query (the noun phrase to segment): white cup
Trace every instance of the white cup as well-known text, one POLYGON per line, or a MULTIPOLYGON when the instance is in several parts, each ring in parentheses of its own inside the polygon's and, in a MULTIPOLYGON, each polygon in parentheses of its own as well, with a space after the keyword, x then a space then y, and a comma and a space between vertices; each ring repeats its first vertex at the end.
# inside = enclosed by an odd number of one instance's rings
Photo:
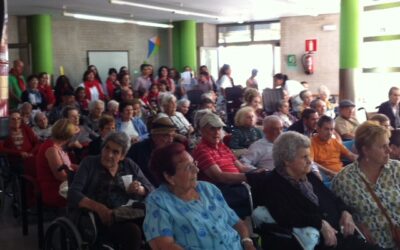
POLYGON ((126 191, 127 190, 132 182, 132 175, 125 175, 121 177, 123 181, 126 191))

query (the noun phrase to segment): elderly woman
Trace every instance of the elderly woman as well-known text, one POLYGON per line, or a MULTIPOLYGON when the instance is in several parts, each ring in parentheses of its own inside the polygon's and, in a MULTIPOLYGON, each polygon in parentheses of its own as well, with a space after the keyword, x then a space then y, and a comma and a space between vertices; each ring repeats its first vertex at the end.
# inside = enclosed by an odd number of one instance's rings
POLYGON ((282 120, 284 129, 286 130, 288 128, 294 123, 297 121, 297 118, 291 114, 290 113, 290 106, 289 102, 285 100, 281 100, 278 104, 276 113, 272 113, 277 116, 282 120))
POLYGON ((12 110, 9 114, 9 136, 4 140, 0 142, 0 152, 7 154, 10 164, 14 167, 13 170, 34 176, 35 175, 34 158, 36 152, 39 146, 40 141, 34 133, 31 128, 23 123, 21 114, 16 110, 12 110), (21 158, 23 161, 23 166, 19 165, 21 158))
POLYGON ((356 223, 357 223, 369 242, 377 243, 384 248, 391 248, 395 247, 392 237, 388 220, 383 215, 372 195, 368 190, 368 186, 370 186, 386 210, 390 218, 395 225, 400 225, 400 162, 389 159, 390 153, 389 139, 390 135, 390 131, 383 127, 375 123, 369 122, 365 122, 357 128, 355 136, 355 146, 358 152, 359 156, 358 160, 349 165, 335 177, 332 183, 333 190, 353 211, 356 223))
POLYGON ((244 99, 244 103, 243 106, 245 106, 252 107, 257 117, 256 125, 262 125, 263 119, 265 116, 265 114, 262 109, 262 105, 261 96, 257 89, 253 88, 246 88, 246 89, 243 95, 244 99))
POLYGON ((118 102, 115 100, 110 100, 107 104, 107 111, 106 109, 105 114, 109 115, 115 118, 116 119, 119 115, 119 102, 118 102))
POLYGON ((146 198, 146 215, 143 227, 147 241, 154 250, 165 249, 228 249, 232 250, 241 249, 255 249, 246 226, 228 206, 218 188, 210 183, 197 181, 197 175, 198 171, 197 164, 181 144, 175 143, 158 149, 153 154, 150 165, 159 180, 163 184, 146 198))
POLYGON ((178 101, 177 102, 177 111, 181 113, 185 116, 187 115, 190 107, 190 101, 188 99, 184 98, 183 98, 178 101))
POLYGON ((89 104, 89 112, 88 116, 84 116, 83 119, 85 125, 95 132, 98 133, 99 129, 99 121, 104 111, 105 107, 105 105, 103 101, 101 100, 94 100, 96 101, 91 101, 89 104))
POLYGON ((255 127, 256 120, 256 116, 253 107, 243 107, 236 113, 235 118, 235 127, 232 132, 232 136, 229 145, 230 149, 246 149, 254 142, 262 138, 263 134, 261 130, 255 127))
POLYGON ((177 107, 177 101, 175 96, 169 93, 166 93, 162 95, 161 100, 161 107, 163 112, 162 112, 157 116, 160 117, 169 117, 177 128, 177 132, 178 134, 176 138, 177 139, 182 142, 187 140, 187 138, 194 130, 192 126, 189 122, 184 116, 181 112, 176 111, 177 107))
POLYGON ((35 126, 32 129, 33 131, 40 140, 43 141, 47 139, 51 136, 51 127, 49 124, 48 119, 45 113, 43 112, 37 112, 34 117, 34 122, 35 126))
MULTIPOLYGON (((320 180, 311 170, 310 141, 307 137, 296 132, 291 131, 282 134, 275 140, 273 148, 273 157, 275 169, 268 173, 256 174, 247 174, 247 179, 252 188, 253 197, 256 206, 264 206, 269 210, 270 214, 277 224, 287 229, 311 227, 313 231, 319 231, 320 239, 316 249, 372 249, 354 235, 355 227, 352 217, 344 203, 339 199, 328 189, 323 184, 320 180)), ((275 249, 302 249, 297 246, 293 245, 291 246, 275 246, 275 249)), ((267 247, 274 249, 273 245, 267 247)))
POLYGON ((393 130, 393 128, 390 123, 390 119, 384 114, 379 113, 374 115, 368 120, 378 122, 378 124, 390 130, 393 130))
POLYGON ((120 114, 120 118, 116 122, 116 130, 122 132, 126 133, 131 139, 131 143, 136 143, 148 138, 149 134, 146 126, 143 121, 140 117, 141 108, 141 104, 139 100, 135 99, 136 100, 121 103, 119 107, 120 114))
POLYGON ((110 133, 115 131, 115 121, 114 117, 107 115, 103 115, 99 120, 98 127, 99 125, 99 135, 97 138, 90 142, 88 149, 88 154, 91 155, 97 155, 101 153, 101 146, 104 141, 104 140, 110 133))
POLYGON ((40 147, 36 159, 36 165, 37 179, 42 196, 43 202, 45 205, 53 207, 64 207, 66 204, 66 200, 58 194, 59 188, 61 183, 67 180, 67 173, 63 170, 59 171, 59 167, 65 166, 71 170, 77 169, 76 165, 72 164, 67 153, 63 149, 63 148, 75 133, 76 127, 66 119, 60 119, 52 126, 52 138, 45 141, 40 147))
POLYGON ((96 224, 100 239, 106 239, 112 242, 122 250, 129 249, 139 250, 141 245, 141 234, 140 225, 136 225, 143 219, 144 214, 135 209, 133 205, 124 206, 131 200, 141 201, 153 188, 140 169, 133 161, 124 157, 130 146, 130 138, 124 133, 116 132, 107 136, 103 144, 101 154, 97 156, 89 156, 82 161, 68 192, 68 203, 71 208, 83 208, 94 212, 96 216, 96 224))

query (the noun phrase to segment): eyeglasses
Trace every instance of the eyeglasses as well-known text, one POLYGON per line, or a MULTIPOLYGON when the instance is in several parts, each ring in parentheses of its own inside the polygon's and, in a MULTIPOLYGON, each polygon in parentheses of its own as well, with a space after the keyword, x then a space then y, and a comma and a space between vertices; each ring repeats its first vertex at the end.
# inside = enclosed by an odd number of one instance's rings
POLYGON ((22 119, 21 117, 12 117, 11 120, 16 121, 18 121, 22 119))
POLYGON ((196 169, 197 171, 198 161, 194 161, 192 162, 186 166, 185 166, 184 170, 187 171, 195 170, 196 169))

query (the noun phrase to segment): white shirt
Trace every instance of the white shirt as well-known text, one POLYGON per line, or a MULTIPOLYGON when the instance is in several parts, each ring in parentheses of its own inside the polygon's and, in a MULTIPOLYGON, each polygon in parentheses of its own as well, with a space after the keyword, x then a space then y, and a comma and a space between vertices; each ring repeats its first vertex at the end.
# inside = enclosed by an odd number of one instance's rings
POLYGON ((185 135, 187 135, 191 126, 191 125, 187 119, 185 118, 183 114, 179 112, 175 112, 175 115, 171 116, 169 116, 165 113, 159 113, 158 118, 165 117, 169 117, 174 124, 177 128, 177 132, 180 134, 185 135))
POLYGON ((132 121, 127 121, 125 122, 121 122, 121 131, 125 133, 131 138, 135 138, 139 137, 139 135, 137 131, 133 125, 132 121))
POLYGON ((272 156, 272 153, 273 143, 264 138, 258 140, 251 144, 247 151, 242 157, 240 161, 249 166, 255 168, 266 168, 270 170, 274 169, 274 164, 272 156))

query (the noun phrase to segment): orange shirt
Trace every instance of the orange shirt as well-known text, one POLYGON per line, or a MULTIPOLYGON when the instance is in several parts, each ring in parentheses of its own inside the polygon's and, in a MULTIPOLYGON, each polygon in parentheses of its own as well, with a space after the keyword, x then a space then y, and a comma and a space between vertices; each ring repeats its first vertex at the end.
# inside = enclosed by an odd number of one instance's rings
POLYGON ((335 139, 330 139, 325 142, 320 140, 318 136, 316 135, 311 138, 311 156, 315 162, 332 171, 338 173, 343 168, 343 164, 341 160, 341 156, 345 156, 347 157, 351 155, 351 152, 344 146, 335 139))

